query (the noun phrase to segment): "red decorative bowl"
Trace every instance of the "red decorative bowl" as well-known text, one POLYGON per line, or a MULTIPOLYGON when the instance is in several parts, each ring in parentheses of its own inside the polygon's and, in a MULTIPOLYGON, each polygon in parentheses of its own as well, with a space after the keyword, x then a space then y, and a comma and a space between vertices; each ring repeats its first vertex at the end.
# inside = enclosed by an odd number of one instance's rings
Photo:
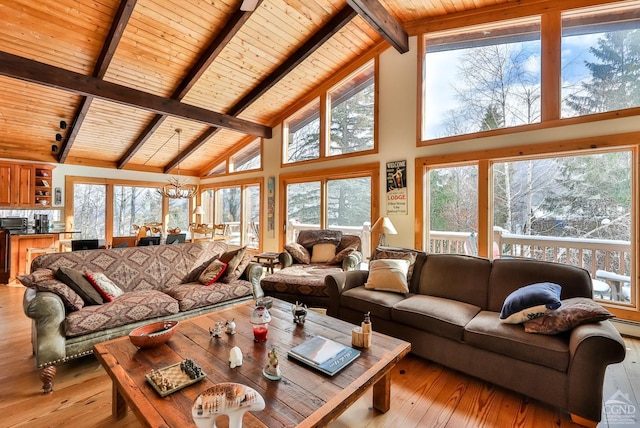
POLYGON ((139 348, 149 348, 161 345, 167 342, 173 335, 179 322, 177 321, 161 321, 153 323, 134 329, 129 335, 129 339, 133 345, 139 348))

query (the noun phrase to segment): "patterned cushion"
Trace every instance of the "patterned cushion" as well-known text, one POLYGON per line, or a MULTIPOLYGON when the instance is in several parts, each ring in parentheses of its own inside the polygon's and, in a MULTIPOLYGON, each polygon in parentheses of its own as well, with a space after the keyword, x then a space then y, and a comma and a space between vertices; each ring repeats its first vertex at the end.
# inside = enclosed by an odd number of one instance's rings
POLYGON ((64 283, 56 279, 52 270, 48 269, 38 269, 29 275, 22 275, 17 278, 21 283, 27 287, 43 292, 51 292, 57 294, 62 300, 66 308, 71 311, 76 311, 80 309, 84 306, 84 302, 79 295, 64 283))
POLYGON ((227 268, 228 265, 224 262, 218 259, 214 259, 198 278, 199 282, 207 286, 212 284, 218 280, 223 274, 227 268))
POLYGON ((162 316, 172 315, 179 312, 178 302, 166 294, 156 290, 139 290, 125 293, 112 301, 101 305, 87 306, 80 310, 67 315, 65 322, 66 336, 71 337, 77 336, 129 324, 135 322, 162 316))
POLYGON ((227 263, 227 269, 223 277, 224 277, 235 271, 243 260, 246 249, 246 246, 238 249, 226 252, 220 257, 220 261, 227 263))
POLYGON ((242 259, 236 268, 232 272, 228 272, 222 277, 221 281, 225 283, 230 283, 240 278, 250 263, 253 257, 252 253, 245 252, 242 259))
POLYGON ((327 263, 332 264, 340 263, 349 255, 357 251, 357 247, 355 245, 353 246, 349 246, 343 249, 334 255, 327 263))
POLYGON ((64 267, 58 268, 55 272, 55 277, 59 280, 63 282, 76 292, 83 300, 88 305, 104 304, 104 299, 84 276, 83 272, 75 269, 64 267))
POLYGON ((176 285, 167 290, 166 293, 178 301, 180 311, 186 311, 192 309, 206 306, 229 300, 251 295, 252 291, 251 283, 247 281, 236 280, 228 283, 215 282, 209 286, 202 285, 198 282, 188 283, 176 285))
POLYGON ((311 249, 315 244, 322 243, 332 243, 337 246, 340 244, 342 236, 342 231, 322 229, 320 230, 301 230, 298 235, 297 242, 306 248, 311 249))
POLYGON ((579 325, 594 322, 606 320, 614 317, 614 315, 597 303, 588 298, 577 297, 563 300, 560 308, 549 312, 543 316, 523 323, 525 332, 552 335, 568 331, 579 325))
POLYGON ((298 243, 291 243, 284 246, 285 250, 290 253, 293 258, 298 262, 304 264, 310 264, 310 255, 308 251, 305 247, 298 243))
POLYGON ((121 289, 103 273, 99 272, 85 272, 85 276, 102 297, 105 301, 110 302, 124 293, 122 289, 121 289))
POLYGON ((307 265, 299 264, 295 264, 265 277, 259 282, 265 293, 272 292, 323 297, 329 297, 329 291, 325 284, 324 280, 327 275, 333 273, 342 272, 342 268, 334 265, 322 264, 307 265))

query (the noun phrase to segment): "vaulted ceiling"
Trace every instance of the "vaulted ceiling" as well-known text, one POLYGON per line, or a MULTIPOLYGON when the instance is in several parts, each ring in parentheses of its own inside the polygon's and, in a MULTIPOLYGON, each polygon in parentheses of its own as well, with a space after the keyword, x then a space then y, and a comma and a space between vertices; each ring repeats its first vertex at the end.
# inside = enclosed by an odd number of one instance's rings
POLYGON ((255 10, 243 11, 242 0, 0 0, 0 158, 53 162, 170 173, 179 164, 183 172, 201 176, 238 144, 246 143, 251 136, 268 137, 286 109, 370 49, 385 43, 402 52, 407 51, 406 26, 431 17, 518 1, 494 0, 272 0, 244 1, 245 7, 257 2, 255 10), (173 132, 182 128, 179 149, 173 132), (69 125, 61 130, 61 120, 69 125))

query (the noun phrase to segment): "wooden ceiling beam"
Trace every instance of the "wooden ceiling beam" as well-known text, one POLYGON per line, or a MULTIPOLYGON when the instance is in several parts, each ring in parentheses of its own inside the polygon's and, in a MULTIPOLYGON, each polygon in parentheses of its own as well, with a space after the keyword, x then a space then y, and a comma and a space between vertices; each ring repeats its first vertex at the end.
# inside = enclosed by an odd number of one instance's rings
MULTIPOLYGON (((197 81, 205 72, 229 42, 240 30, 244 24, 249 18, 252 12, 246 12, 237 10, 231 17, 225 26, 216 36, 208 46, 198 60, 178 86, 171 96, 171 99, 182 100, 197 81)), ((138 137, 125 154, 118 162, 118 168, 121 169, 126 165, 145 142, 158 127, 151 126, 161 120, 158 114, 138 137)), ((206 131, 198 138, 184 151, 176 156, 181 157, 178 163, 192 153, 187 149, 196 144, 202 145, 206 141, 201 141, 201 136, 207 133, 206 131), (183 157, 181 156, 185 152, 189 153, 183 157)), ((165 172, 170 171, 175 165, 172 160, 165 168, 165 172)))
MULTIPOLYGON (((239 101, 226 112, 234 117, 247 108, 263 94, 276 84, 298 65, 307 58, 357 15, 355 11, 349 6, 345 6, 320 29, 268 76, 239 101)), ((165 168, 167 174, 186 158, 192 154, 205 143, 210 138, 219 131, 213 128, 209 133, 206 132, 201 135, 210 134, 206 139, 199 138, 182 152, 169 162, 165 168)))
MULTIPOLYGON (((125 30, 137 2, 137 0, 122 0, 112 23, 111 27, 94 68, 93 76, 102 79, 106 73, 125 30)), ((63 163, 65 162, 73 145, 85 118, 92 103, 93 97, 84 97, 71 122, 67 137, 62 144, 58 157, 58 162, 63 163)))
POLYGON ((229 129, 243 133, 262 137, 271 138, 273 132, 270 127, 191 105, 99 79, 95 77, 84 75, 49 65, 4 52, 0 52, 0 75, 47 86, 87 96, 91 96, 156 113, 174 116, 218 127, 229 129))
POLYGON ((347 0, 347 3, 386 40, 400 53, 405 53, 409 51, 408 33, 404 29, 402 25, 390 14, 378 0, 347 0))

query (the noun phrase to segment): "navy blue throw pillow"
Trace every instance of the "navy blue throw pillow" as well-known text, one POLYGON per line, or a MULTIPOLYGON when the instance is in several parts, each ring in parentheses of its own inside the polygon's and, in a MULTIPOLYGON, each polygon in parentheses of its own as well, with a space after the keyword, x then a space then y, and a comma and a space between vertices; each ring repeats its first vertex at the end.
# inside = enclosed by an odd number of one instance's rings
POLYGON ((543 316, 547 313, 560 307, 561 305, 560 297, 561 291, 561 286, 557 284, 548 282, 529 285, 518 289, 511 293, 505 300, 500 315, 500 320, 505 323, 516 324, 520 323, 543 316))

